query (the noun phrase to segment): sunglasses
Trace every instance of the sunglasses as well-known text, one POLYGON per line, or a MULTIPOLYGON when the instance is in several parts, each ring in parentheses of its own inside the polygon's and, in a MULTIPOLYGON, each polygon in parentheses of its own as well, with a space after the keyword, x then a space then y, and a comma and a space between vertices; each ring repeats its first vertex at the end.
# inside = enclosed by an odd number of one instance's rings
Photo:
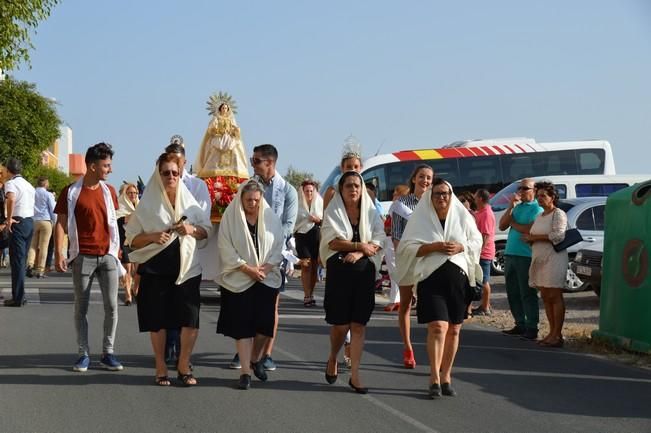
POLYGON ((450 192, 433 192, 433 194, 435 197, 442 198, 446 198, 450 196, 451 195, 450 192))
POLYGON ((253 165, 257 165, 263 162, 263 161, 267 161, 270 159, 263 159, 251 157, 250 160, 251 164, 253 165))
POLYGON ((518 190, 523 191, 533 190, 533 188, 531 187, 527 187, 522 186, 518 187, 518 190))
POLYGON ((173 170, 165 170, 160 172, 161 176, 165 176, 166 177, 170 176, 177 177, 179 176, 179 171, 173 170))

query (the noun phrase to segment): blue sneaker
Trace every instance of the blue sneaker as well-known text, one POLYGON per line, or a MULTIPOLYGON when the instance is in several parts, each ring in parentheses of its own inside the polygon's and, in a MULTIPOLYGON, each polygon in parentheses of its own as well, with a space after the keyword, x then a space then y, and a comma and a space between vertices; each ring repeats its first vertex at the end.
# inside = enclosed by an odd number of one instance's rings
POLYGON ((268 355, 264 355, 261 361, 265 371, 275 371, 277 367, 272 358, 268 355))
POLYGON ((124 369, 122 365, 113 354, 104 354, 100 360, 100 365, 104 368, 111 371, 120 371, 124 369))
POLYGON ((234 358, 232 360, 229 365, 229 368, 232 369, 241 369, 241 365, 240 361, 239 354, 235 354, 234 358))
POLYGON ((83 355, 79 357, 79 358, 73 366, 73 371, 78 372, 86 372, 90 364, 90 359, 88 355, 83 355))

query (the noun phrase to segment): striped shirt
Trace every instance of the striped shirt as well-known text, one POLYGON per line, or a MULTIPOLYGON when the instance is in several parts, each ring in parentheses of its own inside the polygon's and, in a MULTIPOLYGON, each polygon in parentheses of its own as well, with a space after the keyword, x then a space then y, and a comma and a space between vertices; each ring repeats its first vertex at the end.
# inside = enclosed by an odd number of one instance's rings
MULTIPOLYGON (((393 240, 400 241, 401 238, 408 221, 408 220, 396 212, 392 210, 391 215, 392 222, 391 235, 393 240)), ((420 200, 412 193, 405 196, 400 196, 397 200, 413 211, 420 200)))

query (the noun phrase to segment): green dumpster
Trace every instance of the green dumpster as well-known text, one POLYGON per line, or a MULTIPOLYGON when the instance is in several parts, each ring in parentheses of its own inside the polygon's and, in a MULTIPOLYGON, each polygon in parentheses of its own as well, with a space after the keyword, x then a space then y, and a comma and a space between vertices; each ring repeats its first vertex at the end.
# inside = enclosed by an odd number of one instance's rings
POLYGON ((618 346, 635 351, 651 353, 651 276, 649 272, 649 264, 651 244, 651 179, 614 193, 608 198, 606 206, 606 222, 600 303, 600 312, 599 329, 593 332, 593 338, 608 341, 618 346))

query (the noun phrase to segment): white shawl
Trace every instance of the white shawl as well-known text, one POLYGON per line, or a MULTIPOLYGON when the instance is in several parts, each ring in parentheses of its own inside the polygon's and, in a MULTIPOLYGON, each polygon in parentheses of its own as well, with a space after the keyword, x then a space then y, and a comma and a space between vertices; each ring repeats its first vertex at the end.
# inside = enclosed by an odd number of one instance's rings
POLYGON ((281 284, 280 264, 283 258, 282 253, 284 242, 283 228, 280 221, 262 196, 259 205, 257 224, 257 236, 259 255, 257 255, 253 241, 248 228, 242 204, 241 196, 244 184, 257 181, 251 180, 240 185, 237 195, 229 205, 223 215, 221 220, 217 242, 219 252, 220 268, 216 282, 229 291, 236 293, 244 292, 256 282, 239 269, 244 263, 253 266, 268 264, 273 266, 272 271, 268 273, 262 283, 273 288, 278 288, 281 284))
MULTIPOLYGON (((167 231, 185 215, 186 223, 201 227, 210 235, 211 229, 211 222, 180 178, 178 179, 174 208, 166 193, 157 167, 149 180, 142 197, 136 209, 125 228, 126 236, 126 244, 130 245, 135 237, 140 234, 167 231)), ((131 262, 144 263, 159 253, 176 239, 180 237, 180 254, 181 260, 180 271, 175 284, 179 285, 196 276, 201 274, 201 269, 196 252, 197 240, 191 235, 180 236, 174 231, 167 243, 160 245, 156 243, 149 244, 130 253, 129 258, 131 262)))
POLYGON ((128 197, 126 193, 128 187, 118 196, 118 203, 119 207, 115 214, 117 219, 131 215, 135 210, 139 200, 137 198, 135 206, 128 197))
POLYGON ((314 227, 315 223, 310 220, 309 217, 311 215, 321 219, 323 219, 323 200, 319 193, 315 190, 312 203, 308 206, 302 187, 299 187, 299 205, 295 228, 295 233, 307 233, 314 227))
POLYGON ((477 277, 481 280, 481 269, 479 265, 479 258, 482 242, 482 237, 476 226, 474 218, 457 198, 452 193, 450 206, 443 228, 434 208, 431 197, 433 191, 429 189, 423 195, 411 216, 401 239, 397 252, 397 268, 396 277, 401 286, 415 284, 425 279, 448 260, 459 266, 467 274, 470 285, 475 286, 477 277), (417 257, 417 253, 421 245, 444 241, 455 241, 461 243, 464 247, 464 251, 458 254, 450 256, 439 252, 434 252, 422 257, 417 257))
MULTIPOLYGON (((340 193, 337 191, 325 211, 321 231, 321 238, 319 250, 320 259, 325 268, 328 259, 337 252, 329 248, 329 243, 333 240, 337 239, 346 240, 352 240, 353 234, 353 230, 340 193)), ((362 179, 361 204, 359 226, 360 238, 362 242, 375 244, 381 247, 383 238, 386 236, 384 232, 383 224, 367 192, 362 179)), ((379 252, 369 259, 374 263, 376 271, 379 271, 383 255, 379 252)))

